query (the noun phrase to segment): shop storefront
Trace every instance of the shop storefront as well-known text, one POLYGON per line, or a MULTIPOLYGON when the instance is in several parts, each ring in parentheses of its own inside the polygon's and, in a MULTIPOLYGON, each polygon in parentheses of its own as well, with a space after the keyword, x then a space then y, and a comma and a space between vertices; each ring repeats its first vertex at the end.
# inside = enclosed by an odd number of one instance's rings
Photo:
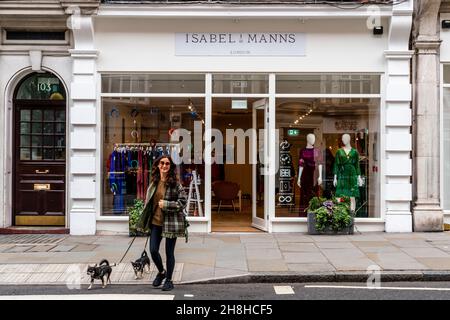
MULTIPOLYGON (((284 9, 285 18, 266 16, 270 11, 256 10, 257 16, 251 19, 243 17, 227 18, 226 10, 213 10, 219 17, 193 19, 174 6, 169 20, 160 18, 161 11, 148 6, 101 5, 96 16, 85 17, 79 29, 74 31, 73 75, 61 79, 61 88, 70 83, 60 95, 68 98, 67 132, 57 133, 63 121, 55 112, 50 120, 54 135, 67 135, 66 168, 66 225, 73 234, 91 234, 99 231, 128 232, 128 208, 145 196, 153 161, 160 155, 170 154, 179 161, 178 174, 189 198, 189 217, 192 232, 231 231, 306 232, 306 205, 313 196, 343 192, 354 198, 357 230, 362 231, 411 231, 411 95, 408 42, 411 23, 411 5, 407 1, 400 6, 381 6, 380 21, 385 31, 377 35, 368 27, 369 11, 362 9, 350 12, 330 7, 314 7, 297 19, 291 9, 284 9), (338 168, 342 161, 351 161, 354 165, 353 175, 358 184, 356 189, 341 178, 338 168), (342 150, 343 144, 351 148, 349 153, 342 150)), ((55 160, 61 155, 61 140, 53 140, 56 145, 38 145, 55 160)), ((35 137, 31 131, 29 145, 20 145, 21 155, 33 162, 35 137)), ((26 130, 27 119, 19 123, 21 130, 26 130)), ((45 127, 44 113, 40 119, 45 127)))

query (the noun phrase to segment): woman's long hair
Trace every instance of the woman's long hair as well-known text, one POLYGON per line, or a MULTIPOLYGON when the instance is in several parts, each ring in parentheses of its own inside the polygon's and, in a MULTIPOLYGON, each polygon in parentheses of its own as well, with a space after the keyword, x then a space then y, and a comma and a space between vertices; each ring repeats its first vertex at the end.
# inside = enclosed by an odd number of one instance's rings
POLYGON ((175 171, 176 170, 176 166, 172 159, 169 155, 162 155, 156 159, 153 165, 151 177, 151 182, 155 183, 156 184, 161 180, 160 173, 159 164, 162 159, 168 159, 170 163, 170 169, 167 175, 166 186, 176 186, 178 182, 178 178, 175 171))

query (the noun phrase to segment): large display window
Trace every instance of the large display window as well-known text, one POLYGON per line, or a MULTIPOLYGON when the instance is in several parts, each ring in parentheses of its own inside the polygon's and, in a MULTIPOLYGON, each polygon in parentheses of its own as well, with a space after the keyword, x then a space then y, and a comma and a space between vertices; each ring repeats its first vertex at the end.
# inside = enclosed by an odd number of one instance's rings
POLYGON ((103 145, 103 151, 102 215, 127 215, 130 207, 134 205, 135 199, 145 199, 146 191, 151 180, 151 172, 154 161, 161 155, 171 155, 177 164, 177 173, 189 199, 188 213, 192 216, 204 216, 204 163, 201 159, 201 155, 196 154, 193 147, 195 130, 204 131, 204 98, 150 98, 122 97, 118 98, 104 97, 102 101, 103 145), (177 129, 185 129, 193 139, 183 150, 178 138, 175 143, 173 137, 177 129))
POLYGON ((309 202, 313 196, 332 197, 348 196, 353 199, 357 217, 380 217, 379 200, 380 165, 379 152, 379 99, 329 98, 277 98, 276 103, 276 127, 279 131, 279 169, 275 179, 275 189, 276 217, 306 217, 309 202))

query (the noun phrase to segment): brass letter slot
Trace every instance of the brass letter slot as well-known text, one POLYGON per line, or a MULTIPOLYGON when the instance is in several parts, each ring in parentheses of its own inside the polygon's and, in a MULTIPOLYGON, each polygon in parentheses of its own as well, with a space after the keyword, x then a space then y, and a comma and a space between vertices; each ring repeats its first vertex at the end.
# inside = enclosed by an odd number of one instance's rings
POLYGON ((50 184, 34 184, 34 190, 50 190, 50 184))
POLYGON ((36 174, 48 174, 49 172, 48 168, 47 170, 44 171, 36 170, 35 171, 36 174))

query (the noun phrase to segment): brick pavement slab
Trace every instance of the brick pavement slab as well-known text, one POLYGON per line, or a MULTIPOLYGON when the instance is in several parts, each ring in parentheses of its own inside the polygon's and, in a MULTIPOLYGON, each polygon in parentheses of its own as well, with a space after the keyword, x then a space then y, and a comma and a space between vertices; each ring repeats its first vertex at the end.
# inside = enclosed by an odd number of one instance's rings
POLYGON ((214 277, 217 278, 231 277, 244 276, 249 275, 248 271, 239 270, 226 268, 220 268, 216 267, 214 271, 214 277))
POLYGON ((406 247, 408 248, 402 248, 402 251, 414 258, 450 258, 450 255, 444 251, 441 250, 436 248, 412 248, 406 247))
POLYGON ((285 262, 293 264, 299 264, 303 263, 310 264, 317 264, 322 263, 327 264, 328 262, 327 258, 321 253, 319 252, 308 252, 304 253, 294 252, 296 253, 290 252, 286 252, 288 253, 283 253, 284 259, 285 262))
POLYGON ((71 251, 76 252, 93 251, 98 247, 98 245, 86 244, 79 244, 75 246, 71 251))
POLYGON ((289 271, 299 272, 301 273, 322 272, 329 272, 336 271, 336 269, 331 264, 327 263, 289 263, 287 264, 289 271))
POLYGON ((420 270, 427 269, 427 267, 419 262, 415 259, 402 252, 398 253, 382 252, 384 253, 369 253, 368 256, 370 258, 379 265, 382 269, 387 270, 420 270))
POLYGON ((30 273, 1 273, 0 276, 0 283, 3 284, 22 284, 26 282, 27 280, 31 275, 30 273))
POLYGON ((7 243, 6 245, 4 244, 2 245, 0 245, 0 253, 3 252, 4 252, 10 249, 16 245, 10 244, 8 245, 7 243))
POLYGON ((26 251, 27 253, 40 252, 47 252, 56 247, 56 245, 39 245, 35 246, 26 251))
POLYGON ((285 242, 292 243, 309 243, 314 242, 314 240, 310 238, 312 237, 296 234, 285 234, 287 235, 282 234, 278 234, 274 236, 278 243, 287 243, 285 242))
POLYGON ((20 253, 25 252, 31 249, 34 246, 29 246, 17 245, 12 247, 2 252, 5 253, 20 253))
POLYGON ((247 246, 246 251, 246 255, 248 259, 252 259, 271 260, 278 260, 283 258, 279 249, 268 249, 252 248, 248 248, 247 246))
POLYGON ((392 246, 392 244, 388 241, 361 241, 357 240, 359 241, 352 241, 351 243, 359 248, 368 247, 381 247, 392 246))
POLYGON ((425 266, 426 269, 439 270, 450 270, 450 258, 436 257, 432 258, 417 258, 418 263, 420 263, 425 266))
POLYGON ((352 243, 348 242, 317 242, 316 244, 319 249, 357 249, 352 243))
POLYGON ((51 252, 68 252, 75 248, 75 245, 59 245, 48 251, 51 252))
POLYGON ((176 255, 176 259, 181 262, 193 264, 206 266, 210 267, 214 267, 216 263, 216 252, 210 251, 211 252, 206 252, 202 253, 202 252, 195 253, 191 252, 187 253, 180 253, 176 255))
POLYGON ((262 272, 262 271, 266 272, 287 271, 288 271, 288 269, 287 265, 284 261, 280 260, 267 260, 253 259, 247 259, 249 271, 258 272, 262 272))
POLYGON ((339 271, 367 271, 369 267, 379 267, 378 264, 371 260, 367 258, 356 258, 351 260, 347 259, 330 259, 330 263, 339 271))
POLYGON ((319 250, 315 243, 280 243, 279 247, 282 252, 318 252, 319 250))
POLYGON ((70 265, 71 264, 41 264, 43 265, 39 265, 35 272, 40 273, 63 273, 67 270, 70 265))
POLYGON ((54 283, 58 282, 58 280, 61 276, 62 273, 56 272, 54 273, 31 273, 29 278, 26 281, 27 284, 37 284, 54 283))
POLYGON ((205 279, 209 279, 214 277, 214 272, 215 268, 213 267, 203 265, 188 263, 184 263, 182 278, 181 280, 182 282, 187 281, 196 281, 205 279))
POLYGON ((400 253, 404 252, 400 248, 393 246, 383 246, 381 247, 359 247, 359 248, 362 252, 366 254, 371 253, 388 253, 386 252, 395 253, 400 253))
POLYGON ((321 249, 321 252, 329 259, 345 259, 349 260, 357 258, 363 258, 367 256, 360 250, 356 248, 352 249, 321 249))
POLYGON ((346 242, 350 241, 348 237, 345 235, 310 235, 309 237, 315 242, 346 242))
POLYGON ((429 243, 421 239, 413 239, 409 240, 405 239, 394 239, 390 240, 391 244, 397 246, 401 248, 432 248, 433 246, 429 243))

